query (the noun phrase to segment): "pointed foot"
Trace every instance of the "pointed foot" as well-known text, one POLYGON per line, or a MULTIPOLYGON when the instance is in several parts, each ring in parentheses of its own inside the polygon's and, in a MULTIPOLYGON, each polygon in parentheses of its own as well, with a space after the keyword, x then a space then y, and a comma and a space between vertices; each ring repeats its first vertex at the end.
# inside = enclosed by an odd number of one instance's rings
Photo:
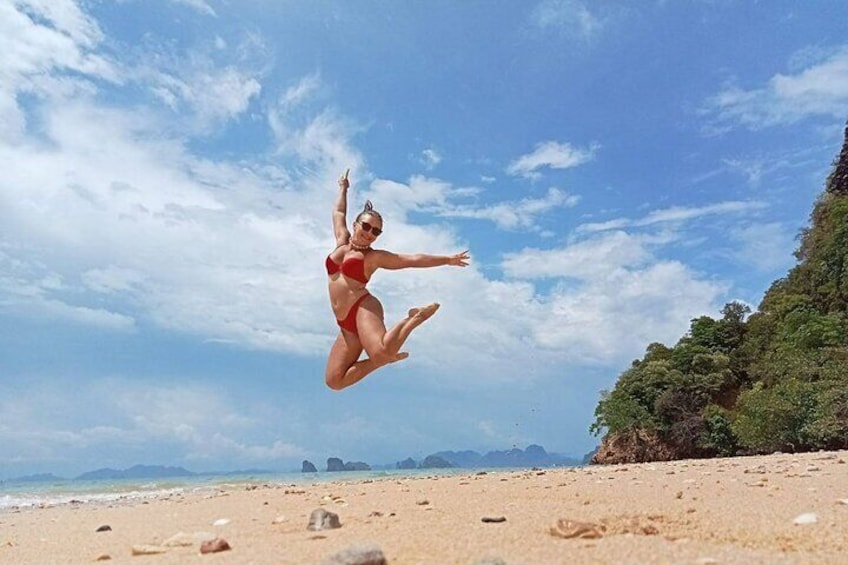
POLYGON ((419 322, 423 322, 432 316, 440 307, 440 303, 432 303, 432 304, 419 308, 413 308, 409 310, 408 315, 411 318, 416 318, 419 322))

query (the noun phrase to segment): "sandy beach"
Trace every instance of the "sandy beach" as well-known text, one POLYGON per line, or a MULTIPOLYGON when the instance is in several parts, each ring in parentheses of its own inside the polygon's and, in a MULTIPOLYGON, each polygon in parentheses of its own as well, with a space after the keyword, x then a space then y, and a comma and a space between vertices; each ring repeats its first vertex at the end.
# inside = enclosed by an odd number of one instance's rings
POLYGON ((0 516, 0 562, 12 564, 82 563, 101 562, 152 564, 197 563, 267 564, 332 562, 331 557, 355 545, 378 548, 390 564, 694 563, 848 563, 848 451, 589 467, 465 473, 457 475, 382 479, 300 485, 234 485, 203 493, 175 493, 155 500, 102 504, 78 504, 4 511, 0 516), (307 529, 311 513, 318 508, 337 514, 342 527, 313 531, 307 529), (201 540, 216 537, 225 538, 231 550, 200 554, 201 540), (134 556, 134 551, 162 552, 134 556))

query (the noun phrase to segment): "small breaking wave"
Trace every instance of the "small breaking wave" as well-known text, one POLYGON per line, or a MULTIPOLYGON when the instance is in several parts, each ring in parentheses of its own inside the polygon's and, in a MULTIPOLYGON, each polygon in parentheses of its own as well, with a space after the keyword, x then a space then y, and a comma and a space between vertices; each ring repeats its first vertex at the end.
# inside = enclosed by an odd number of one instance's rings
POLYGON ((118 492, 80 492, 46 493, 21 492, 17 493, 0 495, 0 511, 19 509, 41 508, 79 504, 107 504, 121 502, 131 503, 138 501, 162 498, 182 493, 185 489, 179 488, 138 491, 140 490, 118 492))

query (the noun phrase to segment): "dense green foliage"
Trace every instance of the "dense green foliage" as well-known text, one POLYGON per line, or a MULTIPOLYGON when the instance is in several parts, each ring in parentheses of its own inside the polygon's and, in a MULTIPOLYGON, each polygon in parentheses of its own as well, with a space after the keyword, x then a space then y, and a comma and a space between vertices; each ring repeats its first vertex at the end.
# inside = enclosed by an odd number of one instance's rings
POLYGON ((846 127, 846 142, 821 198, 814 204, 809 227, 802 231, 796 256, 798 262, 785 277, 772 283, 755 314, 740 303, 727 303, 719 320, 705 316, 692 320, 689 330, 672 348, 656 343, 649 345, 644 356, 621 374, 613 390, 603 391, 591 430, 610 438, 647 433, 676 457, 693 457, 848 447, 848 131, 846 127))

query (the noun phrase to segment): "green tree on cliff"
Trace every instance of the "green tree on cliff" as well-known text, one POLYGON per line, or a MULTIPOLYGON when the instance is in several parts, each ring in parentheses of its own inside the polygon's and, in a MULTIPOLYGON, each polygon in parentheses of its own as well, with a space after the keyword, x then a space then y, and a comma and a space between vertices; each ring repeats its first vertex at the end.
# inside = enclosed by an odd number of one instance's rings
POLYGON ((692 320, 689 331, 671 348, 655 343, 620 376, 613 390, 602 392, 591 431, 605 436, 595 461, 608 462, 728 455, 741 452, 797 451, 848 447, 848 130, 846 126, 845 141, 822 195, 814 204, 809 226, 801 232, 796 264, 785 277, 772 283, 755 314, 739 303, 727 303, 719 320, 705 316, 692 320))

